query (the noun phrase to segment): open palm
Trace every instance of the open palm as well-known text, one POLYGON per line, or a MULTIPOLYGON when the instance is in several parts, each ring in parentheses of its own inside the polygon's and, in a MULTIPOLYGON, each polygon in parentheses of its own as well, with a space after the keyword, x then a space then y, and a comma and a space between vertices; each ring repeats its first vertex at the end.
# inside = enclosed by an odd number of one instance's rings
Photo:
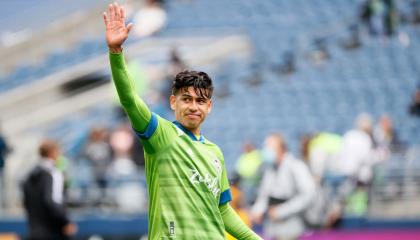
POLYGON ((106 29, 106 41, 109 48, 120 48, 121 46, 127 38, 130 31, 132 27, 131 23, 127 25, 125 23, 125 12, 123 8, 116 3, 109 5, 106 14, 104 11, 104 21, 106 29))

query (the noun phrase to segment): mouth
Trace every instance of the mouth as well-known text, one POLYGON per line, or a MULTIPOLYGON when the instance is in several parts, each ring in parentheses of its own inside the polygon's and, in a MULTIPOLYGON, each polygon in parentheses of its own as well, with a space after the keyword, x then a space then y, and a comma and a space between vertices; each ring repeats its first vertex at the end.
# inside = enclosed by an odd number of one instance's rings
POLYGON ((186 116, 190 119, 199 119, 200 117, 200 115, 198 114, 193 114, 189 113, 191 114, 186 114, 186 116))

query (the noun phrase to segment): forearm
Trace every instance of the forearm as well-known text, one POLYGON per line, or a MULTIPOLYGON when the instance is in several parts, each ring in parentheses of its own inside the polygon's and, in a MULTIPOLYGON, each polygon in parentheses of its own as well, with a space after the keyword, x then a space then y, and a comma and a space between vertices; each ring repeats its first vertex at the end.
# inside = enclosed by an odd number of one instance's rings
POLYGON ((142 133, 146 128, 151 118, 151 113, 147 106, 137 95, 135 89, 134 83, 130 77, 127 71, 123 53, 112 53, 110 52, 109 56, 110 60, 112 75, 117 92, 121 103, 123 107, 127 113, 130 120, 132 124, 133 128, 142 133))
POLYGON ((261 240, 261 238, 248 227, 240 218, 229 204, 225 204, 220 206, 219 207, 219 208, 222 218, 223 219, 226 231, 234 237, 238 239, 245 240, 261 240))
POLYGON ((315 196, 316 186, 315 188, 315 183, 309 171, 305 166, 300 169, 299 171, 295 171, 295 178, 300 180, 296 182, 295 180, 298 194, 286 202, 280 205, 277 210, 277 214, 279 218, 284 219, 290 216, 298 214, 307 209, 313 200, 315 196))
POLYGON ((280 219, 284 219, 294 215, 296 215, 300 213, 306 209, 310 203, 311 199, 312 196, 297 196, 280 205, 276 210, 277 211, 277 215, 280 219))

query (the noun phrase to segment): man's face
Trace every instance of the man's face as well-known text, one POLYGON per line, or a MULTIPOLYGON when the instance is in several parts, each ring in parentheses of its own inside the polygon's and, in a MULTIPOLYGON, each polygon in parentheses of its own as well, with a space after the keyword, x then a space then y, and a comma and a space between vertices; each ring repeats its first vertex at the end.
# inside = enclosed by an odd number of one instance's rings
POLYGON ((176 95, 171 95, 170 100, 171 109, 174 110, 176 119, 179 122, 186 128, 196 134, 199 134, 196 132, 198 130, 201 124, 205 119, 208 113, 210 113, 212 105, 211 100, 203 96, 203 97, 196 94, 193 87, 189 87, 186 91, 181 91, 176 95))
POLYGON ((276 160, 276 161, 280 163, 281 162, 283 157, 286 152, 283 146, 282 142, 281 138, 280 140, 277 136, 268 136, 265 141, 265 148, 270 149, 275 154, 276 160))
POLYGON ((52 150, 50 158, 54 160, 55 161, 57 161, 59 158, 61 154, 60 150, 61 149, 57 148, 52 150))

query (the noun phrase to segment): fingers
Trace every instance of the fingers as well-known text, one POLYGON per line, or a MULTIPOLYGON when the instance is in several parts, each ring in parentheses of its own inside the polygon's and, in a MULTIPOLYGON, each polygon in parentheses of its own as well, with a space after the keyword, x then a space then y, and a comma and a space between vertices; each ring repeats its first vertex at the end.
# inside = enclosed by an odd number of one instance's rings
POLYGON ((127 25, 127 33, 130 33, 131 30, 133 25, 134 24, 130 23, 127 25))
POLYGON ((120 21, 121 21, 121 8, 116 1, 114 4, 114 6, 115 20, 120 21))
POLYGON ((107 13, 105 12, 103 12, 103 18, 105 26, 107 25, 107 13))
POLYGON ((105 12, 103 13, 104 23, 106 24, 111 21, 120 21, 124 22, 125 20, 125 12, 124 8, 119 5, 119 4, 115 2, 116 3, 110 4, 109 4, 107 12, 105 12))
POLYGON ((108 8, 108 13, 109 21, 114 21, 115 19, 115 9, 113 4, 110 4, 108 8))
POLYGON ((123 21, 125 21, 125 11, 123 7, 120 7, 120 15, 123 21))

